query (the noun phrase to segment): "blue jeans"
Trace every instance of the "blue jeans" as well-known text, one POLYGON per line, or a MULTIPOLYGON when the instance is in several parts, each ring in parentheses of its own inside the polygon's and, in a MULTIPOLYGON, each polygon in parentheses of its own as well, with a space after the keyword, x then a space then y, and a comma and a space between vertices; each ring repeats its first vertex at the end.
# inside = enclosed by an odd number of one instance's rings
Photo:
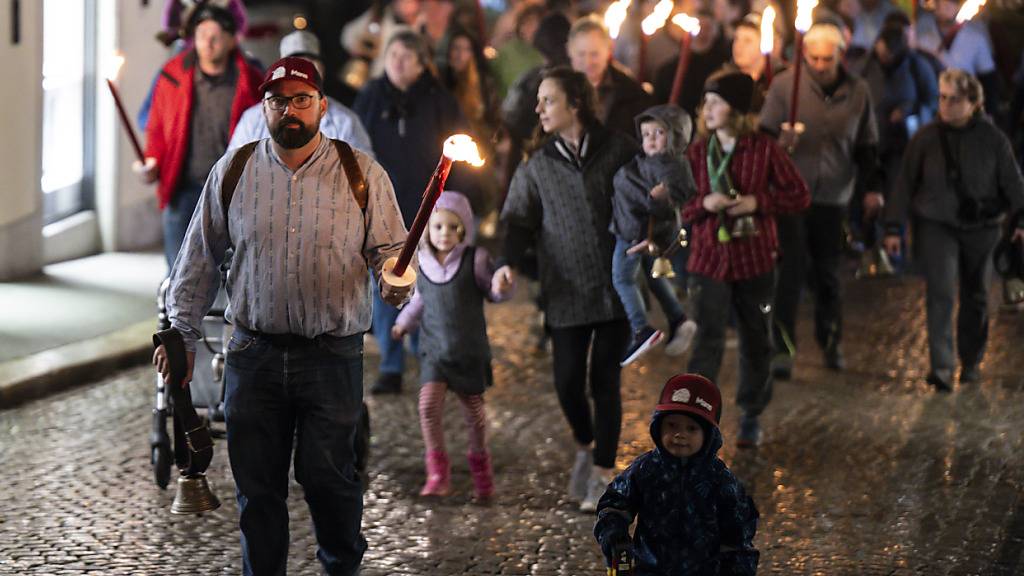
POLYGON ((244 575, 285 575, 289 548, 289 518, 287 504, 292 446, 296 446, 294 461, 296 481, 303 487, 305 499, 310 509, 318 545, 317 557, 328 575, 357 575, 367 543, 361 534, 362 488, 355 469, 354 438, 362 407, 362 334, 339 338, 298 339, 284 343, 237 327, 229 345, 225 374, 228 451, 239 506, 244 575))
MULTIPOLYGON (((379 283, 372 277, 371 291, 373 295, 372 322, 372 332, 378 343, 380 350, 381 360, 379 370, 380 374, 402 374, 404 370, 405 353, 402 341, 391 339, 391 330, 400 312, 399 309, 383 301, 380 295, 379 283)), ((418 330, 410 334, 412 350, 418 350, 418 330)))
POLYGON ((193 214, 198 203, 203 189, 203 184, 186 184, 179 188, 172 197, 162 214, 165 256, 169 269, 172 267, 182 245, 193 214))
POLYGON ((650 274, 654 258, 646 254, 627 254, 626 250, 630 247, 630 243, 620 238, 616 238, 612 264, 612 276, 613 284, 621 300, 634 334, 649 323, 641 294, 636 279, 637 271, 642 267, 649 288, 657 300, 670 324, 675 324, 686 317, 671 285, 667 278, 652 278, 650 274))

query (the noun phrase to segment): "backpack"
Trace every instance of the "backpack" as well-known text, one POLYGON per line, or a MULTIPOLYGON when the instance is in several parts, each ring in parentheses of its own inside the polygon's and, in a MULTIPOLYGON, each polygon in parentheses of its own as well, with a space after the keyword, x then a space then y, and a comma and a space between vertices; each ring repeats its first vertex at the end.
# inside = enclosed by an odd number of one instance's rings
MULTIPOLYGON (((341 140, 331 139, 339 156, 352 193, 361 211, 365 214, 368 198, 368 186, 350 145, 341 140)), ((235 190, 246 165, 255 148, 261 142, 258 140, 244 145, 238 149, 231 161, 223 179, 221 189, 221 197, 224 222, 227 227, 229 209, 235 190)))

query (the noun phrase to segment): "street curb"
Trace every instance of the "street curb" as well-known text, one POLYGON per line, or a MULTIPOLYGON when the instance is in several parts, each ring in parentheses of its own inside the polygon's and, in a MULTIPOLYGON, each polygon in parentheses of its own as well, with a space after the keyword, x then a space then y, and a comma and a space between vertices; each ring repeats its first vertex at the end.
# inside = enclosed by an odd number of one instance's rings
POLYGON ((111 333, 87 340, 66 345, 0 364, 0 410, 14 407, 25 402, 90 382, 110 375, 114 371, 148 362, 152 355, 152 335, 156 329, 153 320, 146 320, 111 333))

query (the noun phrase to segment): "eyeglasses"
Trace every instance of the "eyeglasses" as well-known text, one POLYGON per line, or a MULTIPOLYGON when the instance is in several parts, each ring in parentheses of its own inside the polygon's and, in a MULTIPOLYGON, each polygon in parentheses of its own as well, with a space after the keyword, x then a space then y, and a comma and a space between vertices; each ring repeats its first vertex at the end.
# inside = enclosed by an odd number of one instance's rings
POLYGON ((307 94, 299 94, 292 96, 272 96, 264 99, 270 109, 277 111, 281 111, 288 107, 295 109, 307 109, 312 105, 315 95, 307 94))

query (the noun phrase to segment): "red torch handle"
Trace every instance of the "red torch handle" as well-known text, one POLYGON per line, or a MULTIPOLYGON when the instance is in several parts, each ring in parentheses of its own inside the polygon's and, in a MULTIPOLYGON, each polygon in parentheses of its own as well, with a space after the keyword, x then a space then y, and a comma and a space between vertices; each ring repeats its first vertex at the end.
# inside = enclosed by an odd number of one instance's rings
POLYGON ((120 98, 119 93, 111 80, 107 78, 107 83, 114 100, 121 119, 122 124, 128 135, 137 156, 140 162, 145 163, 144 154, 136 135, 131 125, 120 98))
POLYGON ((797 116, 800 77, 803 61, 802 53, 803 39, 803 34, 798 31, 796 37, 793 83, 790 107, 789 121, 790 127, 795 129, 797 116))
POLYGON ((637 81, 642 84, 646 79, 646 68, 648 41, 647 35, 642 32, 639 39, 639 46, 637 68, 637 81))
POLYGON ((422 200, 412 225, 409 231, 403 248, 392 271, 395 276, 402 276, 405 272, 422 235, 434 206, 444 186, 452 164, 452 160, 443 154, 424 191, 422 200))
POLYGON ((769 52, 764 55, 765 61, 763 74, 766 81, 766 85, 770 87, 773 77, 773 72, 772 68, 771 55, 769 52))
POLYGON ((669 100, 669 103, 679 104, 678 100, 689 63, 691 49, 690 46, 692 38, 690 33, 685 31, 681 40, 679 59, 676 68, 675 75, 669 100))

